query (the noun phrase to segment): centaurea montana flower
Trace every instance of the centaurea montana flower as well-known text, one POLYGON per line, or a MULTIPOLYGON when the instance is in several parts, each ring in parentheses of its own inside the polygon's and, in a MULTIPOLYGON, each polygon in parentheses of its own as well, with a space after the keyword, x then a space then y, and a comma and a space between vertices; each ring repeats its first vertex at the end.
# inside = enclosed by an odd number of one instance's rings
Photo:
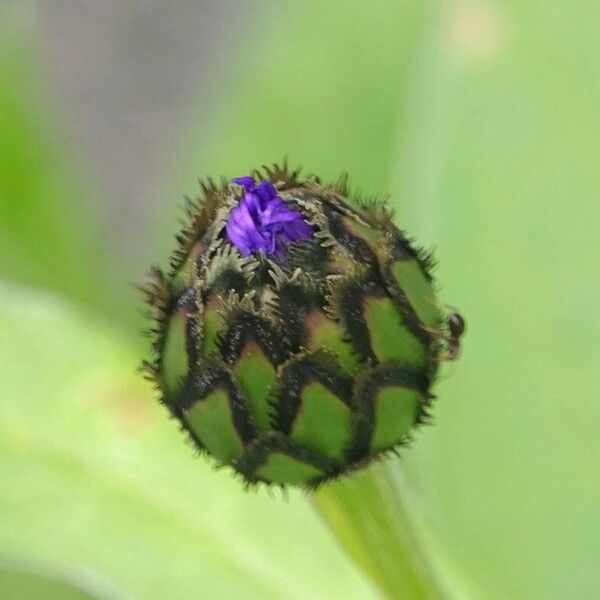
POLYGON ((298 485, 311 489, 405 446, 412 439, 415 428, 428 421, 433 397, 431 391, 441 362, 457 358, 465 322, 439 302, 431 270, 431 256, 414 247, 393 222, 385 204, 349 202, 345 177, 328 186, 316 178, 301 178, 298 171, 275 165, 264 169, 264 179, 245 176, 219 186, 211 182, 203 184, 203 199, 188 205, 189 223, 177 238, 179 243, 166 274, 155 267, 145 290, 156 320, 152 328, 154 357, 144 368, 161 393, 162 401, 199 449, 240 474, 248 484, 298 485))

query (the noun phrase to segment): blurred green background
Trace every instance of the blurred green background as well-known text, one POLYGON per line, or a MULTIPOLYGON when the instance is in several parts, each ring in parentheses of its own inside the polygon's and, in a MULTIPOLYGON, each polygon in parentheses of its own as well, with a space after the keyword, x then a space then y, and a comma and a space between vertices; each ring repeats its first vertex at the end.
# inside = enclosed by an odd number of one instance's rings
POLYGON ((220 2, 6 2, 0 6, 0 598, 464 598, 596 598, 600 596, 600 349, 598 224, 600 217, 600 4, 567 0, 464 0, 220 2), (406 455, 311 498, 292 491, 287 501, 263 491, 247 494, 227 472, 216 472, 190 448, 134 370, 145 349, 133 280, 170 250, 182 194, 194 194, 198 175, 238 175, 283 156, 328 179, 347 169, 358 189, 391 196, 399 225, 436 250, 443 300, 460 308, 469 323, 462 359, 446 371, 437 389, 436 425, 422 431, 406 455), (403 579, 405 561, 442 583, 426 591, 403 579))

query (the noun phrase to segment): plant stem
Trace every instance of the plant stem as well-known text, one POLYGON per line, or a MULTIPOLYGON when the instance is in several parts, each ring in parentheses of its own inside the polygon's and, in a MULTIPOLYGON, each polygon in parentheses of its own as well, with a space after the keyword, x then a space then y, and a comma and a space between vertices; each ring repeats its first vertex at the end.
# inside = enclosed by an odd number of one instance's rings
POLYGON ((391 476, 384 465, 377 464, 364 471, 324 486, 313 495, 312 502, 348 553, 378 586, 387 598, 433 599, 450 598, 449 585, 440 569, 434 563, 433 557, 420 537, 400 478, 391 476))

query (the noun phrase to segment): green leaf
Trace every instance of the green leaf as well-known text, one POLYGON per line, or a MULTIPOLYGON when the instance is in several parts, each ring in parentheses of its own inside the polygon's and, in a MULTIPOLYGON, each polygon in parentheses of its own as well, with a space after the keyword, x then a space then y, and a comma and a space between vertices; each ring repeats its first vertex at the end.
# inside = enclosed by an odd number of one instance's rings
POLYGON ((69 571, 89 570, 108 580, 125 597, 148 598, 374 598, 378 596, 336 546, 301 494, 292 491, 287 502, 262 490, 251 494, 227 471, 215 472, 204 457, 196 457, 177 427, 135 372, 138 359, 112 327, 49 295, 38 295, 21 288, 0 287, 0 398, 0 471, 4 482, 0 502, 0 554, 9 554, 28 562, 52 563, 69 571))
POLYGON ((0 600, 32 600, 36 599, 53 600, 107 600, 119 598, 116 594, 96 578, 87 573, 78 573, 56 572, 48 567, 3 560, 0 563, 0 600))

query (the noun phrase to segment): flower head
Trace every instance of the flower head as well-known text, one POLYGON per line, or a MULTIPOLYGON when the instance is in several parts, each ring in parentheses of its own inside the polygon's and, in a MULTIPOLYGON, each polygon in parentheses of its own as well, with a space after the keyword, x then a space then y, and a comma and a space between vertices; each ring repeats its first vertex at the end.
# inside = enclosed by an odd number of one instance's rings
POLYGON ((236 177, 233 182, 243 187, 245 192, 240 202, 231 212, 226 225, 226 233, 231 243, 236 246, 243 256, 248 256, 257 252, 263 252, 276 258, 282 258, 285 254, 285 247, 291 242, 311 239, 313 235, 312 227, 307 223, 302 213, 292 208, 279 196, 271 181, 263 180, 257 184, 252 176, 236 177))
POLYGON ((420 424, 430 421, 431 391, 442 361, 457 359, 465 326, 461 315, 447 312, 438 299, 431 271, 431 257, 411 246, 404 233, 392 223, 389 210, 376 202, 361 206, 347 200, 346 176, 331 187, 315 177, 304 179, 285 165, 264 168, 263 175, 239 177, 219 187, 210 181, 202 185, 204 198, 189 206, 190 223, 177 237, 179 244, 171 258, 168 274, 154 268, 144 292, 153 308, 153 360, 145 364, 146 373, 161 392, 162 400, 196 446, 222 465, 229 465, 250 484, 298 485, 311 489, 404 447, 420 424))

